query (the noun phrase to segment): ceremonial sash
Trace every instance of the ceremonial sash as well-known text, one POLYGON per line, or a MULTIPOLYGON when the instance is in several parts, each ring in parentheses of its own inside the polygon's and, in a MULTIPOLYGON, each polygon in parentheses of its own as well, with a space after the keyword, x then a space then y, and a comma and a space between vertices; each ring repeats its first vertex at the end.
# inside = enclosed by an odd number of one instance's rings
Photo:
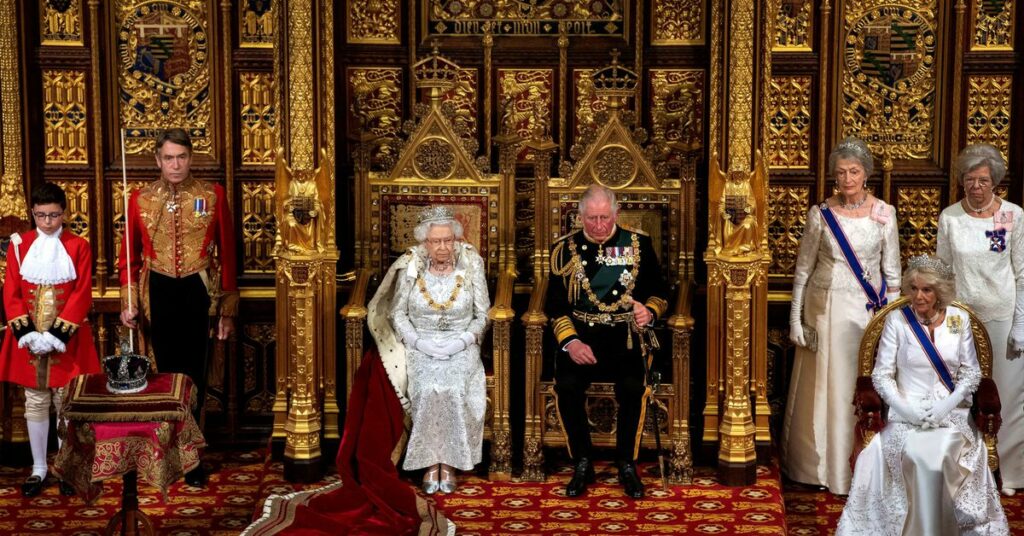
POLYGON ((901 311, 906 319, 925 353, 928 357, 933 368, 948 391, 952 392, 955 388, 954 382, 952 376, 931 340, 909 306, 901 307, 901 311))
POLYGON ((864 271, 863 267, 837 219, 829 207, 823 204, 820 211, 826 224, 837 243, 849 267, 855 278, 861 286, 868 300, 865 308, 876 312, 888 303, 886 298, 887 286, 883 277, 881 283, 881 287, 878 291, 870 284, 868 274, 864 271))

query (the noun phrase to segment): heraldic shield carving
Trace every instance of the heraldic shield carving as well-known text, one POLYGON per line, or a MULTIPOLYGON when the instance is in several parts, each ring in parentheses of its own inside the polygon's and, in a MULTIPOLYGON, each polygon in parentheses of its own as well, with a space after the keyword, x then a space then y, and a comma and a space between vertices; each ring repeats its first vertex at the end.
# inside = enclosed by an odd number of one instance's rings
POLYGON ((204 3, 188 2, 157 1, 153 2, 121 2, 117 25, 116 44, 119 63, 119 95, 122 123, 127 128, 126 150, 131 155, 150 151, 152 140, 158 131, 172 126, 188 125, 195 153, 211 153, 212 147, 209 130, 211 114, 210 89, 210 52, 204 3))

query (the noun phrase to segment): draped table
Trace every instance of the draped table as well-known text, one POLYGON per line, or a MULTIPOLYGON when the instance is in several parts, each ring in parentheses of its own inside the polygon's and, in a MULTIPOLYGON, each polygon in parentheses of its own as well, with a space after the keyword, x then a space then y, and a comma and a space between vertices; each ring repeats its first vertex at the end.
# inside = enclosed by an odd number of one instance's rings
POLYGON ((145 389, 137 393, 109 393, 103 373, 78 376, 71 381, 66 390, 61 409, 63 444, 54 461, 54 473, 70 485, 90 504, 102 493, 102 481, 115 477, 123 477, 122 509, 108 523, 106 533, 136 534, 139 526, 143 533, 152 534, 152 527, 147 517, 138 509, 137 486, 138 478, 160 489, 166 499, 169 486, 200 463, 200 449, 207 445, 191 411, 197 403, 196 390, 191 380, 183 374, 151 374, 145 389))

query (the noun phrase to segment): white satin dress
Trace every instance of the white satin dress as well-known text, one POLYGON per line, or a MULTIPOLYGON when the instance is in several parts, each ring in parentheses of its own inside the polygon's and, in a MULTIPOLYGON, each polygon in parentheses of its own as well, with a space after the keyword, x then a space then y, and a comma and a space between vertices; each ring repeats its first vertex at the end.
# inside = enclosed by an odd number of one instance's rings
MULTIPOLYGON (((1009 530, 994 478, 987 464, 987 448, 970 415, 972 397, 968 395, 936 428, 926 429, 906 422, 890 407, 887 424, 858 456, 851 490, 836 531, 837 536, 927 535, 932 536, 977 535, 1008 535, 1009 530)), ((879 395, 888 403, 898 396, 919 407, 926 407, 949 395, 903 314, 896 310, 888 315, 879 346, 872 378, 879 395)), ((958 387, 963 383, 971 394, 977 389, 981 376, 967 312, 951 306, 946 308, 946 321, 934 330, 934 344, 958 387)))
MULTIPOLYGON (((783 471, 794 481, 827 487, 834 494, 847 494, 851 479, 849 457, 852 453, 855 418, 852 402, 857 375, 857 355, 861 337, 873 314, 866 306, 867 298, 821 215, 820 207, 816 206, 810 209, 798 256, 794 284, 807 282, 802 316, 804 325, 818 331, 818 347, 816 352, 802 347, 797 347, 785 412, 781 446, 783 471)), ((901 268, 895 212, 892 206, 877 200, 868 217, 850 218, 836 214, 837 218, 876 290, 885 279, 891 296, 899 293, 901 268)))

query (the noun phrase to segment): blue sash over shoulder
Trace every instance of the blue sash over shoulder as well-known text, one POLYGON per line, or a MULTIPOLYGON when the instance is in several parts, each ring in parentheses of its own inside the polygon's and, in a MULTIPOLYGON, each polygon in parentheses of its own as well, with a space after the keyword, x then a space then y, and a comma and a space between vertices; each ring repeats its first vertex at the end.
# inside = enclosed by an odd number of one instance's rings
POLYGON ((881 288, 877 290, 871 285, 869 275, 864 269, 842 228, 831 209, 824 202, 820 207, 821 214, 827 226, 837 243, 849 267, 855 278, 861 286, 868 300, 865 308, 876 312, 889 303, 886 297, 887 285, 882 277, 881 288))
POLYGON ((909 324, 922 348, 925 352, 941 381, 948 391, 952 392, 956 388, 950 372, 931 339, 925 332, 922 326, 908 304, 900 309, 909 324))

